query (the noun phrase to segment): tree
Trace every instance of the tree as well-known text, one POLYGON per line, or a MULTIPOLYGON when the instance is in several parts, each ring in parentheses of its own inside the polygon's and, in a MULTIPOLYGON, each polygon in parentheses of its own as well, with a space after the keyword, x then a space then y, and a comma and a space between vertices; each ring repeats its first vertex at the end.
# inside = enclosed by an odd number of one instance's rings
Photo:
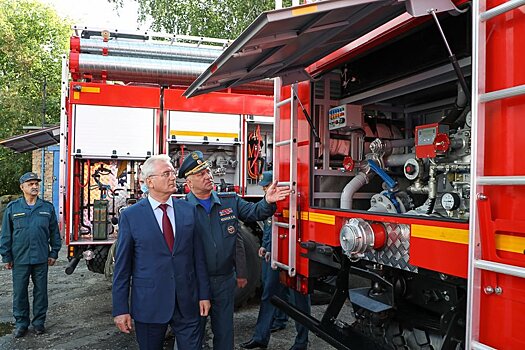
MULTIPOLYGON (((203 36, 215 38, 234 39, 262 12, 273 9, 275 5, 275 0, 179 0, 175 1, 169 0, 136 0, 139 4, 139 20, 143 21, 150 16, 153 20, 152 29, 156 31, 185 35, 203 36)), ((122 5, 125 0, 107 0, 114 3, 117 7, 122 5)), ((291 0, 284 2, 286 7, 290 5, 291 0)))
MULTIPOLYGON (((61 64, 61 56, 67 51, 70 25, 57 15, 53 9, 35 0, 0 0, 0 125, 0 140, 25 132, 22 127, 26 125, 42 126, 43 81, 47 81, 46 112, 44 118, 45 124, 58 123, 60 118, 61 64)), ((19 193, 18 179, 21 174, 32 169, 30 154, 17 154, 4 148, 0 148, 0 195, 19 193)))

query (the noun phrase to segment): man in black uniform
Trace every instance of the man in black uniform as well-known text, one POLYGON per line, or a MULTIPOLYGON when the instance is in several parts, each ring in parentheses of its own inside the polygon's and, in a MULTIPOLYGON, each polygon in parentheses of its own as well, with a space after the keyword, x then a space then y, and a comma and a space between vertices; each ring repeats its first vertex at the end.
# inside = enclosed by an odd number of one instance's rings
MULTIPOLYGON (((256 203, 245 201, 234 193, 218 193, 213 190, 214 185, 211 171, 201 152, 197 151, 190 153, 183 161, 178 174, 179 178, 185 178, 191 191, 185 199, 197 207, 197 224, 201 226, 199 230, 205 234, 203 238, 207 265, 211 288, 211 325, 214 336, 213 341, 213 350, 233 350, 233 327, 234 293, 236 284, 241 288, 246 285, 244 247, 239 245, 239 225, 238 220, 247 221, 262 221, 274 214, 276 207, 274 203, 289 196, 290 190, 286 187, 277 187, 277 181, 273 182, 269 187, 264 198, 256 203)), ((202 332, 206 325, 204 320, 202 332)))

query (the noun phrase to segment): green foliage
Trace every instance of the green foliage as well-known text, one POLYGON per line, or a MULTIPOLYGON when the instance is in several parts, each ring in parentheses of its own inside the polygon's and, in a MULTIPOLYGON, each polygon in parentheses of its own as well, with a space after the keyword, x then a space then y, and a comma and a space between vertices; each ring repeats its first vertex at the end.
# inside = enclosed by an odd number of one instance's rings
MULTIPOLYGON (((139 20, 143 21, 148 17, 153 18, 152 29, 156 31, 185 35, 203 36, 215 38, 234 39, 245 29, 249 26, 254 19, 264 11, 273 9, 275 5, 275 0, 155 0, 136 0, 139 4, 139 20)), ((108 0, 118 6, 122 5, 123 0, 108 0)), ((292 0, 283 2, 285 6, 289 6, 292 0)))
MULTIPOLYGON (((61 19, 52 9, 36 0, 0 0, 0 126, 0 140, 25 132, 22 126, 29 125, 41 126, 43 111, 43 82, 47 81, 45 124, 57 124, 60 118, 61 57, 67 50, 70 31, 70 24, 61 19)), ((24 172, 31 170, 31 161, 30 154, 16 154, 4 148, 0 148, 0 195, 19 193, 18 177, 24 172)))

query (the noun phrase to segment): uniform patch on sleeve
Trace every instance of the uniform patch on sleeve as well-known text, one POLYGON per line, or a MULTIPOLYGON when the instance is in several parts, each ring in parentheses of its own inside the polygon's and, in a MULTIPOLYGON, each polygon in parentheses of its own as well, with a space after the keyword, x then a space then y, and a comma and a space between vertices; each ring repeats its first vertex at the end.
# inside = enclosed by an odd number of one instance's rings
POLYGON ((225 216, 230 214, 233 213, 233 209, 231 208, 227 208, 219 211, 219 216, 225 216))

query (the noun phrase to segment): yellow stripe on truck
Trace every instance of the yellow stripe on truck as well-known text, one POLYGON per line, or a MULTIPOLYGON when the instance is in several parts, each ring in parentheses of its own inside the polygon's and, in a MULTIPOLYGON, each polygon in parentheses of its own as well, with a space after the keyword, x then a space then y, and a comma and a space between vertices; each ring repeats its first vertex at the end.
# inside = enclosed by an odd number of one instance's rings
POLYGON ((311 6, 307 6, 295 9, 292 9, 292 15, 294 16, 298 16, 313 13, 318 11, 318 6, 316 5, 309 5, 311 6))
POLYGON ((507 235, 497 234, 496 237, 496 249, 516 253, 523 254, 525 250, 525 237, 520 237, 507 235))
POLYGON ((73 100, 79 100, 80 98, 80 92, 81 92, 86 93, 100 93, 100 87, 94 87, 82 86, 80 91, 74 91, 73 94, 73 100))
POLYGON ((171 130, 170 133, 171 136, 200 136, 205 137, 203 136, 213 137, 234 138, 235 138, 239 137, 238 133, 229 133, 215 132, 191 131, 171 130))
MULTIPOLYGON (((315 222, 332 225, 335 225, 335 216, 333 215, 323 214, 311 212, 300 212, 300 219, 306 221, 310 221, 315 222)), ((288 218, 289 216, 289 211, 287 210, 283 210, 283 217, 288 218)))
MULTIPOLYGON (((459 229, 419 225, 413 224, 411 227, 411 237, 422 238, 442 241, 461 244, 469 244, 469 230, 459 229)), ((514 236, 501 234, 495 234, 495 244, 497 250, 510 252, 514 253, 523 254, 525 250, 525 237, 514 236)))
POLYGON ((412 224, 411 227, 411 237, 423 238, 428 239, 438 240, 447 242, 463 244, 468 244, 469 240, 469 231, 462 229, 457 229, 441 227, 412 224))
POLYGON ((84 86, 82 87, 81 88, 81 92, 90 93, 100 93, 100 87, 92 87, 84 86))
POLYGON ((317 222, 330 225, 335 225, 335 216, 333 215, 323 214, 319 213, 309 212, 309 221, 317 222))
MULTIPOLYGON (((453 243, 469 245, 469 230, 413 224, 411 226, 411 237, 435 240, 453 243)), ((496 248, 498 250, 521 254, 525 253, 525 237, 511 236, 512 235, 495 234, 496 248)), ((331 225, 335 225, 335 216, 331 215, 311 212, 301 212, 301 220, 316 222, 331 225)), ((289 218, 289 210, 283 210, 283 217, 289 218)))

